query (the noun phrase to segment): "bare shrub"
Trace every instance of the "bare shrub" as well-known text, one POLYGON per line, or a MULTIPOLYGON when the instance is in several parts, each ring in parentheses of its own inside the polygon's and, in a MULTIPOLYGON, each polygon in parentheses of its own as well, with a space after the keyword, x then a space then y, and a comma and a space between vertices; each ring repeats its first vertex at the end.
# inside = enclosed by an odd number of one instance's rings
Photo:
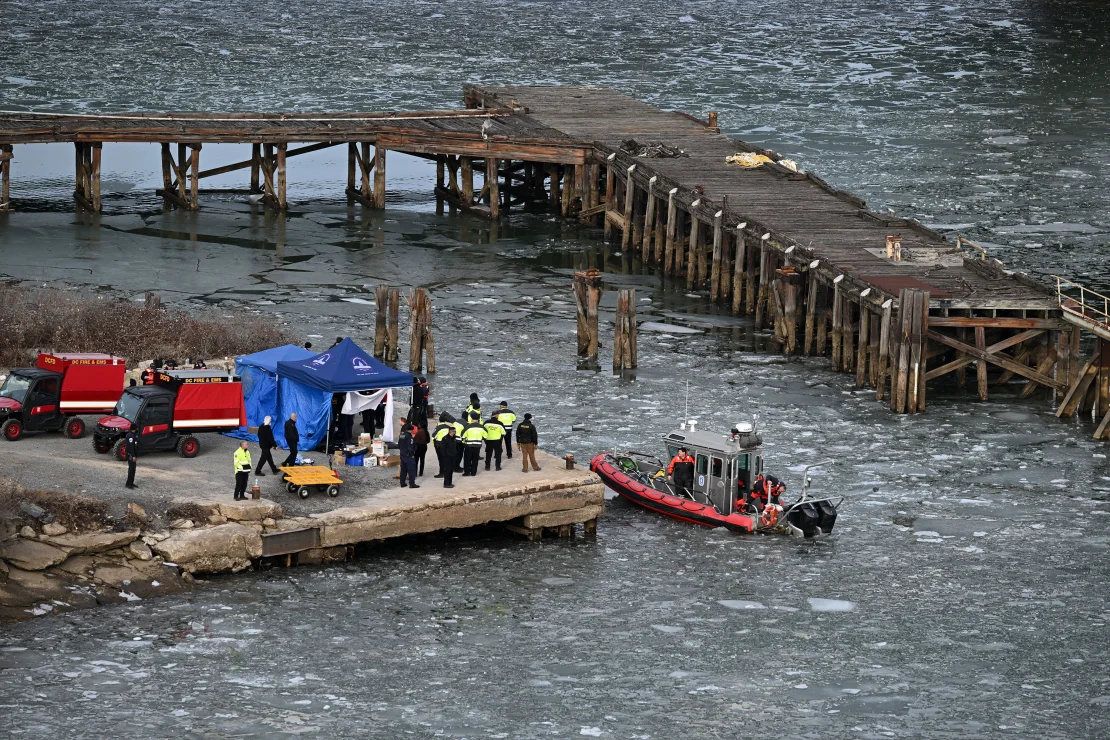
POLYGON ((132 364, 145 359, 198 357, 208 359, 247 353, 286 343, 289 336, 264 317, 213 309, 194 315, 179 310, 151 308, 133 302, 101 296, 91 296, 55 289, 29 289, 0 284, 0 367, 17 367, 32 364, 37 351, 78 352, 105 352, 128 358, 132 364))
POLYGON ((41 530, 41 523, 24 510, 24 503, 34 504, 54 516, 54 521, 74 531, 99 529, 113 523, 109 515, 109 504, 99 499, 61 491, 27 489, 11 481, 0 480, 0 518, 21 526, 25 524, 41 530))
POLYGON ((183 502, 171 505, 166 511, 165 516, 165 520, 171 522, 178 519, 188 519, 195 522, 206 523, 209 515, 208 510, 201 505, 189 502, 183 502))

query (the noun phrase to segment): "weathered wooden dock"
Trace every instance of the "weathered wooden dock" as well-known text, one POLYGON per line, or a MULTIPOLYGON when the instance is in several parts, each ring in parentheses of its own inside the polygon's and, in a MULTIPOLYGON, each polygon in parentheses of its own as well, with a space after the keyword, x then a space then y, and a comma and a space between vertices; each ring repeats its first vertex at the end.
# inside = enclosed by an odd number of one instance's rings
POLYGON ((76 152, 76 199, 80 208, 100 210, 101 146, 109 141, 161 142, 166 207, 199 208, 200 179, 250 167, 249 191, 263 194, 266 206, 286 208, 287 158, 331 146, 348 145, 347 195, 368 207, 385 207, 386 151, 400 151, 437 161, 436 198, 452 207, 495 220, 515 205, 546 203, 563 214, 598 223, 628 251, 736 313, 753 314, 757 327, 771 329, 783 353, 829 356, 832 370, 854 374, 856 385, 870 388, 897 413, 924 412, 929 383, 950 381, 965 388, 969 369, 975 371, 974 395, 986 401, 990 387, 1024 381, 1023 398, 1044 390, 1058 396, 1059 415, 1092 414, 1100 421, 1095 437, 1110 436, 1110 300, 1063 280, 1053 289, 1006 269, 981 248, 959 237, 953 242, 912 219, 869 210, 864 201, 793 165, 779 155, 721 134, 714 113, 705 120, 655 107, 601 87, 464 87, 465 110, 394 113, 315 114, 188 113, 99 116, 0 114, 0 207, 7 207, 13 145, 35 142, 73 142, 76 152), (200 147, 209 141, 251 144, 251 158, 230 165, 200 170, 200 147), (726 160, 739 153, 761 157, 764 163, 749 168, 726 160))

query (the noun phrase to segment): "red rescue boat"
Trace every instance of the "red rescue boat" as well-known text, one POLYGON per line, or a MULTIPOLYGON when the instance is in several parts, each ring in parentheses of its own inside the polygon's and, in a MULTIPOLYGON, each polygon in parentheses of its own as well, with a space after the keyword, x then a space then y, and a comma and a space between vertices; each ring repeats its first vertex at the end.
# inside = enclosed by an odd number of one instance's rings
POLYGON ((794 503, 759 507, 746 501, 743 493, 749 491, 755 477, 763 472, 762 439, 750 424, 739 424, 725 436, 695 430, 691 421, 690 429, 682 428, 663 436, 668 460, 673 458, 680 448, 686 448, 694 460, 694 476, 689 485, 677 486, 667 475, 666 465, 660 460, 644 453, 602 453, 592 459, 590 467, 608 487, 624 498, 642 507, 675 519, 708 527, 724 527, 732 531, 745 533, 758 532, 799 535, 807 538, 830 534, 835 523, 839 502, 826 498, 813 499, 808 496, 809 468, 804 471, 801 497, 794 503))

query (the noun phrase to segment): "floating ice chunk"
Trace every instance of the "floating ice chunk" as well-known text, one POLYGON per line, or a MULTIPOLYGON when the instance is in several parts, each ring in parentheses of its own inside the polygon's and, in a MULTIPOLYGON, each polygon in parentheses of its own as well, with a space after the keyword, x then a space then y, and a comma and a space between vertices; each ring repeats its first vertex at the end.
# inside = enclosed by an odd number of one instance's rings
POLYGON ((853 611, 856 606, 854 602, 843 600, 820 598, 808 598, 807 600, 812 610, 822 612, 846 612, 853 611))
POLYGON ((765 609, 766 607, 760 602, 744 600, 717 600, 719 604, 728 608, 740 610, 743 609, 765 609))
POLYGON ((1036 523, 1038 524, 1032 524, 1030 528, 1033 529, 1044 529, 1045 525, 1041 523, 1036 523))
POLYGON ((840 691, 852 695, 859 694, 861 690, 857 688, 845 688, 840 691))
POLYGON ((928 537, 922 537, 917 540, 917 542, 932 543, 943 543, 944 541, 943 539, 938 537, 934 538, 928 537))
POLYGON ((135 594, 125 591, 120 591, 119 596, 129 602, 138 601, 142 599, 135 594))
POLYGON ((652 624, 652 628, 662 632, 670 634, 679 633, 683 631, 683 627, 677 626, 664 625, 652 624))
POLYGON ((981 553, 985 551, 982 548, 972 545, 965 548, 961 548, 961 550, 966 552, 973 553, 981 553))
POLYGON ((808 685, 804 683, 801 683, 794 685, 795 690, 796 689, 807 689, 808 685))
POLYGON ((939 533, 934 531, 925 530, 923 531, 914 531, 915 536, 920 537, 940 537, 939 533))
POLYGON ((582 727, 580 730, 580 735, 587 736, 600 737, 603 731, 597 727, 582 727))
POLYGON ((983 537, 987 535, 988 534, 984 531, 975 531, 977 532, 973 532, 973 536, 976 537, 983 537))
POLYGON ((570 578, 560 577, 551 577, 542 579, 542 582, 547 585, 570 585, 574 583, 574 580, 570 578))
POLYGON ((189 712, 183 709, 177 709, 171 712, 172 716, 179 717, 188 716, 189 712))

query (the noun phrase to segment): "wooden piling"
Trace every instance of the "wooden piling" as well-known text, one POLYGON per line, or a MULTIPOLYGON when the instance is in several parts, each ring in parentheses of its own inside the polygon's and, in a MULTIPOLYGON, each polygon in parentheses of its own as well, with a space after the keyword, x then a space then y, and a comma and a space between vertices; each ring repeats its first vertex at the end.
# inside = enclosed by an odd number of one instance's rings
POLYGON ((806 301, 806 314, 804 336, 803 355, 808 356, 813 352, 816 326, 817 306, 819 291, 818 273, 819 261, 815 260, 809 265, 806 301))
POLYGON ((871 322, 870 313, 865 302, 861 299, 860 306, 859 331, 859 339, 857 348, 856 367, 856 388, 863 388, 867 381, 867 372, 868 366, 867 357, 870 346, 870 336, 871 322))
POLYGON ((835 372, 839 372, 842 368, 842 331, 844 311, 843 307, 844 299, 843 292, 840 286, 844 276, 839 274, 834 280, 832 316, 831 344, 832 342, 831 369, 835 372))
POLYGON ((740 313, 743 290, 744 272, 747 249, 743 230, 746 224, 740 224, 736 230, 736 256, 734 264, 732 302, 732 311, 734 315, 740 313))
POLYGON ((374 341, 374 357, 379 358, 384 357, 388 336, 387 319, 389 295, 389 287, 384 283, 376 286, 375 291, 376 315, 374 341))
POLYGON ((666 231, 665 253, 664 258, 664 274, 671 277, 674 273, 676 232, 677 224, 677 205, 675 201, 675 196, 678 190, 676 187, 669 191, 668 198, 668 205, 666 231))
POLYGON ((791 267, 785 267, 778 270, 778 276, 776 280, 781 298, 781 321, 785 355, 794 355, 798 350, 797 334, 799 297, 801 292, 802 276, 791 267))
MULTIPOLYGON (((976 361, 977 369, 977 390, 978 396, 981 401, 986 401, 988 398, 988 384, 987 365, 986 361, 980 358, 976 361)), ((975 347, 982 352, 986 352, 985 327, 981 326, 974 326, 975 347)))
POLYGON ((914 290, 910 342, 910 366, 908 375, 907 412, 912 414, 926 412, 927 347, 929 302, 930 294, 926 291, 914 290))
POLYGON ((880 313, 870 308, 868 312, 870 320, 869 323, 868 372, 871 387, 877 387, 880 382, 879 367, 880 342, 881 338, 881 318, 880 313))
MULTIPOLYGON (((386 156, 387 150, 380 143, 375 145, 373 170, 374 178, 374 207, 384 210, 386 203, 385 193, 386 189, 386 156)), ((281 196, 284 200, 284 191, 281 196)))
MULTIPOLYGON (((199 208, 199 164, 202 145, 198 143, 189 145, 190 149, 189 176, 189 200, 191 208, 195 210, 199 208)), ((285 209, 285 144, 278 144, 278 169, 279 195, 281 208, 285 209)), ((99 174, 97 180, 97 201, 99 201, 99 174)))
POLYGON ((634 226, 635 216, 634 212, 635 204, 636 186, 632 175, 637 165, 633 164, 627 168, 625 175, 624 201, 622 213, 623 225, 621 245, 622 251, 627 251, 634 242, 634 226))
POLYGON ((597 360, 599 343, 598 326, 598 308, 603 289, 600 272, 595 269, 574 272, 573 287, 576 302, 577 320, 577 344, 578 354, 592 360, 597 360))
POLYGON ((721 280, 722 255, 724 250, 723 237, 723 227, 722 223, 723 211, 718 211, 714 214, 712 248, 712 265, 710 277, 710 299, 713 303, 718 300, 718 296, 724 293, 720 284, 721 280))
POLYGON ((489 207, 489 216, 491 220, 497 220, 500 216, 500 203, 499 172, 500 160, 488 156, 486 160, 485 189, 488 189, 489 207))
POLYGON ((878 373, 876 380, 876 401, 883 401, 887 387, 886 382, 889 370, 891 357, 891 341, 893 328, 892 323, 893 319, 892 312, 893 299, 888 299, 881 305, 881 314, 879 322, 878 373))
POLYGON ((13 146, 9 144, 0 145, 0 211, 6 211, 11 210, 10 193, 10 180, 11 162, 13 158, 13 146))
POLYGON ((852 372, 855 367, 854 338, 855 327, 854 316, 854 302, 849 294, 845 293, 842 300, 842 308, 844 313, 841 326, 841 336, 843 344, 841 356, 842 370, 846 372, 852 372))
POLYGON ((701 223, 694 210, 700 203, 700 199, 693 202, 689 215, 690 219, 690 229, 687 246, 686 273, 686 287, 688 291, 695 289, 695 284, 697 265, 697 254, 699 250, 701 240, 700 236, 701 228, 701 223))
POLYGON ((909 339, 912 327, 912 295, 910 289, 901 289, 899 297, 899 304, 897 318, 895 325, 897 329, 897 348, 893 352, 893 363, 891 373, 892 382, 891 391, 891 410, 897 413, 904 413, 906 408, 907 392, 906 384, 908 375, 909 359, 909 339))
POLYGON ((656 200, 654 187, 658 177, 653 175, 649 180, 646 195, 641 253, 645 262, 650 261, 653 254, 654 233, 656 229, 656 200))
POLYGON ((388 362, 396 362, 399 356, 398 346, 399 340, 399 322, 400 288, 389 288, 388 304, 389 308, 387 339, 385 351, 385 360, 388 362))
POLYGON ((636 307, 636 289, 621 289, 618 294, 614 340, 613 371, 618 373, 625 369, 632 369, 638 366, 637 348, 637 334, 635 313, 636 307))
POLYGON ((409 301, 410 309, 410 372, 419 373, 422 369, 424 357, 426 357, 427 373, 435 373, 435 365, 434 342, 431 329, 431 298, 423 288, 410 289, 409 301))

